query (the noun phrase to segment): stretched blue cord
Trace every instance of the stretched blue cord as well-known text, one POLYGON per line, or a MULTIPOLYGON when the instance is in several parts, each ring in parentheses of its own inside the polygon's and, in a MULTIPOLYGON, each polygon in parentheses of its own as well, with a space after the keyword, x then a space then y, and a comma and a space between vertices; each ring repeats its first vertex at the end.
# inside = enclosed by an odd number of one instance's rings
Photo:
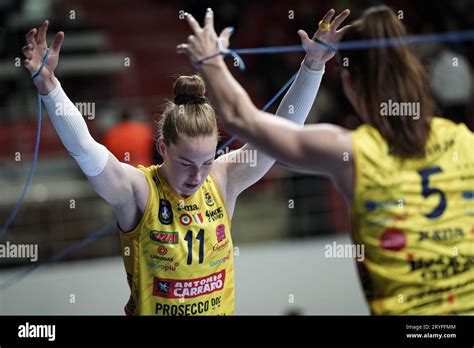
POLYGON ((26 194, 30 187, 33 175, 35 171, 38 157, 40 141, 41 127, 41 97, 38 92, 37 123, 38 123, 37 127, 36 138, 32 163, 24 186, 19 199, 16 204, 14 208, 8 217, 5 223, 0 232, 0 238, 3 237, 23 205, 26 194))
MULTIPOLYGON (((41 125, 41 97, 39 93, 38 94, 37 123, 38 122, 37 128, 35 145, 33 159, 24 187, 21 193, 20 197, 10 215, 8 216, 6 221, 0 232, 0 238, 3 237, 23 205, 26 194, 31 184, 32 178, 36 167, 39 150, 40 141, 41 125)), ((50 51, 48 47, 42 61, 41 65, 36 73, 31 76, 34 81, 41 73, 45 65, 48 58, 50 51)))
MULTIPOLYGON (((296 72, 285 84, 271 99, 261 110, 262 111, 266 111, 281 95, 285 90, 289 88, 289 87, 293 82, 296 78, 297 74, 296 72)), ((217 153, 219 153, 228 146, 234 142, 237 138, 238 137, 234 135, 230 138, 223 144, 218 148, 217 153)))
MULTIPOLYGON (((462 31, 442 33, 426 34, 414 36, 409 36, 401 38, 378 39, 374 40, 364 40, 348 41, 332 46, 327 47, 327 49, 341 51, 345 50, 362 49, 403 45, 423 44, 437 42, 457 42, 474 40, 474 30, 468 30, 466 31, 462 31)), ((243 55, 248 54, 268 54, 283 53, 300 52, 305 51, 301 45, 293 45, 291 46, 281 46, 267 47, 253 48, 237 49, 233 50, 235 53, 243 55)))
POLYGON ((16 274, 6 281, 0 284, 0 290, 4 290, 14 285, 24 279, 34 271, 42 267, 59 261, 68 255, 73 253, 89 244, 103 236, 111 232, 115 229, 116 223, 111 223, 103 228, 97 232, 89 236, 82 240, 78 243, 72 245, 66 248, 57 254, 53 256, 47 260, 40 263, 34 265, 22 272, 16 274))
MULTIPOLYGON (((334 47, 337 50, 362 49, 366 48, 383 47, 398 45, 406 45, 436 42, 453 42, 474 40, 474 29, 468 31, 421 35, 403 38, 371 40, 350 41, 344 42, 334 47)), ((113 230, 115 224, 111 225, 88 237, 79 243, 75 244, 41 264, 36 265, 6 282, 0 285, 0 289, 4 289, 11 286, 23 279, 40 266, 59 261, 70 253, 75 251, 113 230)), ((299 44, 298 46, 267 47, 247 49, 240 49, 230 50, 224 55, 231 55, 243 62, 238 54, 263 54, 278 53, 299 52, 304 50, 299 44)), ((296 76, 296 73, 285 85, 265 106, 261 111, 265 111, 292 82, 296 76)), ((34 160, 32 166, 32 172, 36 164, 37 152, 39 145, 39 129, 38 129, 34 160)), ((234 136, 218 148, 221 150, 233 142, 238 137, 234 136)), ((212 57, 207 57, 200 61, 195 66, 199 69, 201 63, 223 53, 220 52, 212 57)), ((38 114, 40 122, 41 117, 40 113, 41 101, 39 95, 39 110, 38 114)), ((242 71, 246 65, 239 64, 242 71)), ((6 228, 4 227, 0 236, 5 233, 6 228)), ((328 49, 334 48, 329 45, 328 49)), ((44 58, 43 65, 46 62, 44 58)), ((30 177, 27 184, 31 179, 30 177)))
MULTIPOLYGON (((43 262, 35 265, 29 268, 24 271, 14 275, 14 276, 0 285, 0 290, 6 289, 16 284, 28 276, 33 272, 39 268, 59 261, 66 257, 68 255, 78 250, 114 230, 115 226, 114 222, 99 231, 89 236, 85 239, 67 248, 43 262)), ((281 95, 291 84, 295 79, 298 73, 295 73, 261 110, 266 111, 281 95)), ((220 147, 218 151, 231 144, 238 137, 234 136, 220 147)))

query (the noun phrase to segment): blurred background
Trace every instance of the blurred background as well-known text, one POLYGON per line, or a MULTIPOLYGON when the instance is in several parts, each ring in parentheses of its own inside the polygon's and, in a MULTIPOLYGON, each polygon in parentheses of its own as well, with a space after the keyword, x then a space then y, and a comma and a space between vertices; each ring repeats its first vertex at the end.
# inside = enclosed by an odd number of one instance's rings
MULTIPOLYGON (((80 104, 91 134, 124 162, 147 165, 161 162, 154 145, 155 122, 166 99, 172 98, 172 83, 180 74, 193 74, 194 70, 186 58, 175 53, 176 45, 185 41, 189 33, 183 14, 188 11, 201 21, 207 7, 213 7, 217 32, 228 26, 236 27, 230 44, 233 49, 300 44, 297 29, 313 33, 319 20, 329 8, 352 10, 351 19, 355 19, 363 9, 382 2, 365 0, 311 1, 246 1, 240 0, 197 1, 119 0, 0 0, 0 225, 3 225, 18 199, 31 163, 36 131, 36 91, 26 70, 22 66, 21 50, 27 31, 49 18, 49 43, 55 32, 62 30, 66 34, 56 75, 70 99, 80 104)), ((342 197, 328 179, 290 171, 276 164, 263 180, 244 192, 238 200, 233 220, 233 237, 236 248, 236 314, 368 314, 353 259, 333 259, 324 257, 324 246, 333 242, 350 244, 348 212, 342 197)), ((0 243, 38 244, 40 264, 114 221, 113 211, 91 188, 76 163, 63 147, 45 112, 43 114, 40 153, 36 172, 23 208, 0 243)), ((53 263, 32 273, 24 279, 0 291, 0 314, 121 314, 129 292, 121 258, 119 238, 115 230, 53 263)), ((474 129, 474 107, 473 80, 474 46, 472 42, 427 44, 414 47, 431 76, 431 87, 444 116, 474 129), (457 59, 457 69, 452 68, 453 57, 457 59)), ((422 1, 396 0, 383 2, 393 8, 412 34, 465 30, 474 28, 474 1, 422 1)), ((302 53, 243 56, 247 69, 243 72, 231 67, 233 73, 246 89, 257 106, 262 107, 298 69, 303 57, 302 53)), ((343 94, 337 61, 333 59, 327 67, 325 76, 307 123, 325 122, 354 129, 361 123, 343 94)), ((20 258, 0 258, 0 284, 36 264, 20 258)), ((221 129, 223 143, 231 136, 221 129)), ((238 148, 243 144, 237 141, 229 148, 238 148)), ((269 110, 275 113, 278 101, 269 110)))

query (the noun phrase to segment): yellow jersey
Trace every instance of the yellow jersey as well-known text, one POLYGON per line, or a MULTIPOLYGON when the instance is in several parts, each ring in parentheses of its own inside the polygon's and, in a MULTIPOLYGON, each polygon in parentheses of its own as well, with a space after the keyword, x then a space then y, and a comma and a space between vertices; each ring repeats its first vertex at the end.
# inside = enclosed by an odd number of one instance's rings
POLYGON ((148 167, 137 166, 145 174, 149 189, 148 201, 142 218, 135 230, 120 233, 123 257, 131 296, 125 307, 126 314, 131 315, 230 315, 234 313, 234 288, 233 245, 230 232, 231 224, 223 198, 214 179, 209 175, 199 189, 190 197, 184 198, 176 194, 160 173, 160 166, 153 165, 148 167))
POLYGON ((417 315, 474 314, 474 134, 463 124, 457 124, 445 119, 434 117, 431 124, 431 131, 424 158, 402 160, 390 154, 387 143, 376 129, 368 125, 363 125, 351 133, 355 165, 355 182, 351 213, 352 236, 355 243, 365 245, 365 260, 357 263, 363 288, 373 314, 380 315, 417 315))

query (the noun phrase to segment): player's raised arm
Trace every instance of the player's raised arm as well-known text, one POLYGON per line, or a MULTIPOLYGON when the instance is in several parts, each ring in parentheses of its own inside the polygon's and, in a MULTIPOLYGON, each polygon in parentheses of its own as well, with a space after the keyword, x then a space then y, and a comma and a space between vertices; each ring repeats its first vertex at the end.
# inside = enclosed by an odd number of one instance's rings
MULTIPOLYGON (((278 160, 294 166, 330 175, 340 166, 340 153, 350 151, 350 144, 344 136, 346 131, 339 127, 324 125, 317 125, 302 128, 287 120, 276 117, 272 117, 256 108, 247 93, 234 78, 227 68, 222 57, 218 55, 217 36, 212 26, 205 25, 202 29, 192 16, 188 15, 188 21, 193 34, 188 38, 188 42, 178 46, 178 52, 186 53, 193 62, 199 62, 205 58, 216 55, 213 59, 206 60, 202 63, 201 68, 209 87, 210 93, 217 106, 219 116, 228 130, 236 134, 278 160)), ((321 41, 329 45, 333 45, 339 41, 349 26, 338 29, 349 14, 349 10, 345 10, 333 19, 335 11, 331 9, 324 17, 313 39, 321 41)), ((327 61, 335 55, 334 51, 328 50, 326 46, 311 40, 305 32, 301 30, 298 33, 302 39, 303 45, 312 50, 313 60, 305 62, 314 69, 322 69, 327 61)), ((210 9, 206 15, 206 22, 213 15, 210 9)))
POLYGON ((135 203, 134 192, 147 187, 145 179, 137 169, 119 162, 105 147, 94 140, 90 134, 83 116, 67 96, 53 73, 58 65, 61 46, 64 40, 64 32, 59 32, 55 35, 53 43, 48 49, 46 35, 49 22, 45 20, 38 29, 31 29, 26 36, 26 45, 21 49, 25 57, 24 65, 29 71, 45 105, 51 121, 63 144, 88 178, 97 193, 114 207, 119 224, 124 229, 130 228, 137 219, 138 210, 135 203))
MULTIPOLYGON (((306 54, 294 81, 279 105, 276 115, 300 125, 304 124, 316 97, 325 70, 324 62, 320 56, 324 54, 332 54, 324 51, 318 50, 317 43, 311 40, 304 31, 300 31, 301 42, 306 54)), ((241 192, 259 180, 274 164, 275 159, 248 142, 239 149, 223 155, 217 160, 213 169, 215 176, 223 178, 221 182, 227 191, 228 205, 232 207, 235 200, 241 192)), ((229 47, 230 37, 233 31, 231 28, 225 28, 218 37, 224 49, 229 47)), ((213 11, 207 11, 203 30, 214 32, 213 11)), ((316 35, 332 42, 336 33, 319 31, 316 35)), ((192 16, 188 16, 189 24, 198 30, 199 25, 192 16)), ((178 46, 178 52, 186 52, 183 48, 187 44, 178 46)), ((325 20, 334 14, 333 9, 326 14, 325 20)), ((348 15, 347 11, 344 16, 348 15)))

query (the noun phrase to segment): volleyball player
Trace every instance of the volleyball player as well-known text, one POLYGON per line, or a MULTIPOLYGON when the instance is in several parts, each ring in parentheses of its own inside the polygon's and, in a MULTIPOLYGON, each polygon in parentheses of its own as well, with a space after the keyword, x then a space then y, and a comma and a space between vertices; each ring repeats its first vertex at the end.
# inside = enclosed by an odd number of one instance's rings
MULTIPOLYGON (((174 84, 174 100, 168 103, 160 120, 157 147, 164 159, 164 164, 136 168, 121 162, 102 145, 93 139, 80 112, 68 98, 54 74, 64 38, 64 32, 57 33, 49 50, 46 41, 48 22, 44 21, 38 29, 33 29, 26 35, 27 45, 22 49, 25 56, 24 66, 30 71, 54 127, 66 148, 77 162, 96 192, 112 206, 116 215, 122 245, 124 262, 131 294, 124 311, 130 315, 213 315, 234 313, 234 258, 231 234, 231 221, 236 200, 240 193, 260 179, 273 165, 274 159, 258 151, 254 163, 236 160, 245 157, 256 149, 248 144, 215 160, 218 132, 214 110, 206 101, 204 81, 198 76, 180 76, 174 84)), ((302 64, 298 76, 280 105, 277 114, 302 126, 312 106, 323 74, 322 70, 312 71, 312 52, 308 52, 302 64)), ((232 30, 228 27, 220 35, 223 46, 227 47, 232 30)))
MULTIPOLYGON (((474 314, 474 135, 467 127, 436 116, 437 108, 429 90, 427 75, 419 61, 407 45, 394 46, 344 51, 341 77, 345 94, 364 123, 353 132, 335 125, 322 124, 299 127, 281 118, 272 117, 256 108, 245 91, 232 76, 220 55, 202 62, 201 68, 221 119, 227 129, 285 164, 330 177, 344 196, 350 208, 352 237, 354 243, 365 245, 365 260, 358 263, 360 277, 372 314, 388 314, 427 315, 448 314, 474 314)), ((339 29, 347 10, 332 20, 335 10, 330 10, 318 27, 317 38, 333 46, 340 40, 370 40, 403 38, 406 34, 404 26, 391 9, 385 6, 368 8, 353 24, 339 29)), ((178 52, 187 54, 195 64, 217 53, 216 42, 217 37, 211 24, 202 29, 190 14, 187 18, 193 33, 185 44, 177 45, 178 52)), ((321 69, 335 54, 320 44, 313 52, 312 68, 321 69)), ((305 31, 298 31, 305 48, 314 44, 305 31)), ((208 10, 206 22, 213 22, 213 12, 208 10)))

